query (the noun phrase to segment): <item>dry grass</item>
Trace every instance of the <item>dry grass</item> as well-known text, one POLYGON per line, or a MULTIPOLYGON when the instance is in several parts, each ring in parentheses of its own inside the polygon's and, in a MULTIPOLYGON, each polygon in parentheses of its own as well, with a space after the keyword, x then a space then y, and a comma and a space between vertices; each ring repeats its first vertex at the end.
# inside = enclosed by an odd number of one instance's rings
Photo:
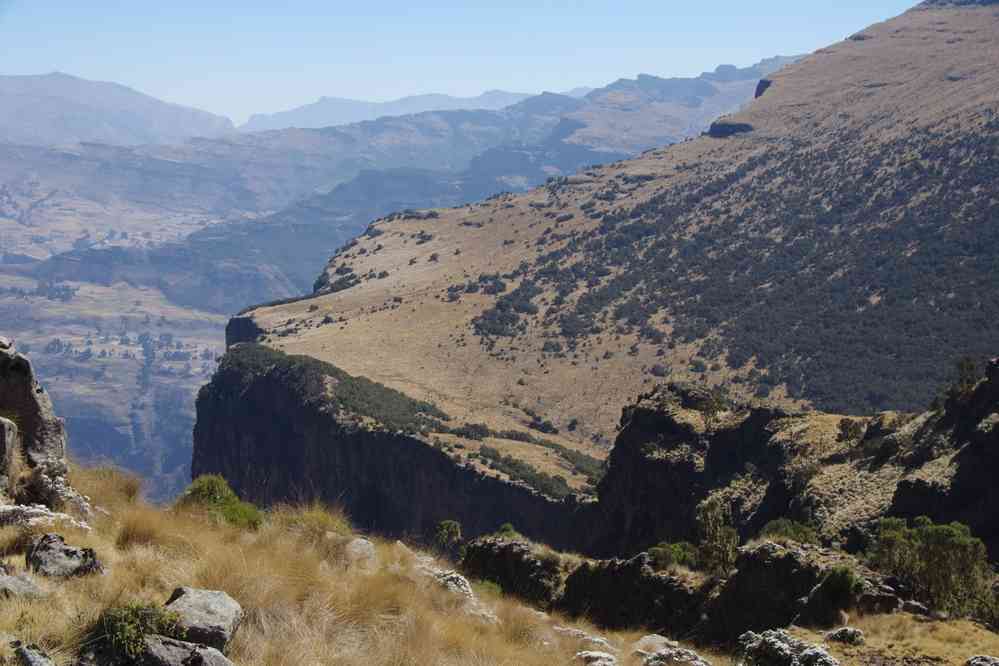
MULTIPOLYGON (((112 469, 73 470, 73 482, 109 513, 93 519, 93 531, 60 530, 71 545, 94 547, 107 568, 107 574, 58 583, 43 581, 53 594, 41 601, 9 600, 0 605, 0 632, 42 645, 61 664, 69 664, 103 609, 138 600, 162 603, 176 586, 185 585, 224 590, 241 603, 247 615, 229 650, 233 661, 242 665, 326 664, 395 666, 420 664, 495 666, 568 664, 582 645, 551 630, 554 623, 577 627, 605 636, 623 649, 642 634, 600 632, 586 625, 543 615, 487 586, 478 586, 478 596, 500 621, 492 624, 469 612, 460 598, 430 583, 417 570, 419 556, 400 544, 375 540, 380 566, 367 573, 344 569, 339 546, 353 534, 342 512, 317 505, 276 507, 258 531, 241 530, 204 515, 149 506, 142 501, 134 478, 112 469)), ((24 568, 23 551, 31 536, 20 529, 0 529, 0 553, 12 567, 24 568)))
MULTIPOLYGON (((834 644, 826 644, 831 652, 845 664, 859 664, 870 663, 874 654, 884 658, 881 663, 899 663, 918 658, 935 660, 941 664, 963 666, 970 657, 983 654, 990 655, 999 654, 999 636, 969 621, 931 622, 906 614, 863 616, 852 621, 851 625, 864 631, 867 645, 857 648, 834 644)), ((794 632, 806 641, 821 642, 822 634, 798 629, 794 632)))

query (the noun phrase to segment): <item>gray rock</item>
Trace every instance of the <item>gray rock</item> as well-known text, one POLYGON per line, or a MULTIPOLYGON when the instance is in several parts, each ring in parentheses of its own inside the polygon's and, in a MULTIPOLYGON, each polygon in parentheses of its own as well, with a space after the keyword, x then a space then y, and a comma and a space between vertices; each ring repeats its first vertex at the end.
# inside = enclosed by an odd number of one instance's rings
POLYGON ((232 666, 232 662, 228 659, 218 650, 214 648, 156 635, 145 637, 145 649, 137 661, 138 666, 232 666))
POLYGON ((589 634, 582 630, 575 628, 556 625, 551 629, 556 633, 578 641, 591 647, 598 648, 603 651, 616 652, 617 650, 606 638, 589 634))
POLYGON ((643 637, 631 645, 631 651, 633 655, 641 657, 647 657, 665 649, 679 647, 678 643, 658 634, 651 634, 643 637))
POLYGON ((434 578, 439 585, 451 592, 458 595, 463 596, 470 600, 475 598, 474 592, 468 580, 458 572, 451 570, 436 572, 434 578))
POLYGON ((11 645, 15 652, 15 655, 22 666, 54 666, 53 660, 35 644, 31 644, 26 646, 20 643, 20 641, 15 641, 11 645))
POLYGON ((45 597, 46 593, 30 575, 22 573, 17 575, 0 574, 0 597, 7 599, 15 598, 30 599, 39 599, 45 597))
POLYGON ((103 573, 103 565, 97 558, 93 549, 68 546, 61 535, 49 533, 35 539, 25 556, 28 569, 39 574, 51 577, 60 577, 64 578, 99 573, 103 573))
POLYGON ((677 647, 666 647, 645 658, 643 662, 643 666, 669 666, 678 665, 701 666, 711 666, 711 663, 703 658, 695 652, 691 650, 677 647))
POLYGON ((971 658, 966 662, 966 666, 999 666, 999 658, 988 656, 976 656, 971 658))
POLYGON ((5 495, 5 501, 9 501, 13 494, 14 489, 12 480, 16 475, 16 470, 12 469, 15 451, 19 444, 20 440, 17 427, 14 422, 4 418, 0 418, 0 494, 5 495))
POLYGON ((47 462, 59 465, 62 476, 66 471, 65 453, 66 447, 66 437, 63 422, 55 416, 50 398, 38 381, 29 360, 17 351, 8 339, 0 349, 0 410, 18 415, 22 444, 28 463, 32 467, 47 462))
POLYGON ((371 541, 363 538, 357 537, 348 542, 344 549, 344 558, 348 568, 357 568, 365 570, 372 570, 377 568, 378 564, 378 558, 375 546, 371 541))
POLYGON ((844 627, 828 633, 825 637, 828 641, 836 642, 856 646, 860 646, 865 644, 865 637, 863 632, 859 629, 848 627, 844 627))
POLYGON ((930 611, 928 607, 921 603, 909 600, 904 602, 902 608, 903 612, 915 615, 928 616, 930 615, 930 611))
POLYGON ((793 638, 785 630, 769 630, 759 634, 748 632, 739 637, 740 653, 742 666, 839 666, 839 662, 822 648, 793 638))
POLYGON ((175 590, 166 604, 166 608, 179 614, 180 624, 186 632, 186 639, 224 651, 226 646, 238 628, 243 616, 241 605, 224 592, 181 587, 175 590))
POLYGON ((575 655, 574 661, 589 666, 617 666, 617 660, 615 656, 606 652, 592 651, 582 651, 575 655))

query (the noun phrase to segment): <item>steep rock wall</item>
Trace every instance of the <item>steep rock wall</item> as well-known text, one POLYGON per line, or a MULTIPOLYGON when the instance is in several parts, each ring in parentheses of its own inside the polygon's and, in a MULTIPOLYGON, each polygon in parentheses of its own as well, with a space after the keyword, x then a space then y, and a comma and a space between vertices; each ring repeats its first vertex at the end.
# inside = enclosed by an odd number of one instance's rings
POLYGON ((318 500, 343 506, 356 526, 390 535, 429 536, 441 520, 458 520, 470 537, 494 531, 503 523, 512 522, 525 534, 564 549, 576 546, 576 521, 585 508, 573 501, 557 502, 522 486, 491 477, 456 463, 416 433, 391 432, 374 424, 372 414, 350 413, 337 407, 337 395, 355 390, 345 378, 323 383, 329 391, 316 390, 317 383, 308 381, 306 361, 273 353, 262 364, 248 359, 263 348, 241 344, 231 348, 212 381, 198 395, 192 475, 222 474, 242 498, 265 506, 281 502, 318 500))

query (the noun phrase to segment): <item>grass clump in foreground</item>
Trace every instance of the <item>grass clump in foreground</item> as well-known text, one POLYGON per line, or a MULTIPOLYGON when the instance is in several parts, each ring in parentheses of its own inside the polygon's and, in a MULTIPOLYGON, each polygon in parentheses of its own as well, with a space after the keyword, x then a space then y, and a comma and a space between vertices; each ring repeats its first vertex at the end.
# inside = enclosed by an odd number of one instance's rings
POLYGON ((144 637, 152 633, 183 640, 186 633, 180 623, 180 615, 154 604, 138 602, 129 602, 122 606, 105 609, 98 621, 95 639, 104 641, 117 653, 134 659, 140 655, 144 648, 144 637))
MULTIPOLYGON (((261 521, 255 530, 220 519, 212 504, 228 496, 215 482, 200 481, 193 485, 182 511, 149 506, 136 491, 133 478, 114 470, 73 468, 70 482, 109 514, 95 513, 89 532, 64 526, 57 528, 73 546, 94 548, 108 573, 51 584, 48 598, 10 600, 0 606, 0 632, 40 646, 59 664, 73 663, 80 649, 105 636, 126 651, 139 649, 140 637, 148 632, 173 633, 171 617, 148 609, 161 608, 176 587, 185 586, 225 591, 242 605, 245 616, 228 649, 228 657, 239 666, 289 666, 293 664, 340 666, 399 666, 407 664, 434 664, 438 666, 547 666, 570 663, 581 648, 579 641, 551 629, 556 624, 601 634, 616 645, 630 645, 645 632, 608 632, 552 614, 546 618, 487 584, 476 586, 478 597, 501 621, 490 623, 465 610, 461 599, 437 586, 419 571, 423 564, 413 551, 394 542, 369 537, 376 549, 376 566, 363 572, 347 568, 339 543, 356 535, 341 511, 316 504, 277 507, 260 513, 261 521), (119 537, 130 524, 128 534, 139 536, 119 537)), ((0 527, 1 560, 18 572, 23 568, 26 541, 21 528, 0 527)), ((620 666, 638 666, 642 660, 625 656, 620 666)), ((707 654, 714 664, 729 663, 707 654)), ((0 645, 0 660, 10 655, 0 645)), ((439 561, 444 570, 453 566, 439 561)))

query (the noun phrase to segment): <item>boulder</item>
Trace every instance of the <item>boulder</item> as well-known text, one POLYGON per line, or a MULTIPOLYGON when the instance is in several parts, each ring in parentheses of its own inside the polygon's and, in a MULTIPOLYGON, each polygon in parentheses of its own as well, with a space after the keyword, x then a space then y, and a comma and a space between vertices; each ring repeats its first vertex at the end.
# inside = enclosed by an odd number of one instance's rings
POLYGON ((353 568, 357 568, 365 570, 372 570, 378 568, 378 558, 375 544, 366 539, 358 537, 349 541, 344 548, 344 560, 348 569, 353 568))
POLYGON ((576 663, 583 664, 587 666, 617 666, 617 660, 615 656, 606 652, 592 651, 583 651, 576 654, 574 660, 576 663))
POLYGON ((139 666, 233 666, 232 662, 215 648, 156 635, 145 636, 145 648, 136 662, 139 666))
POLYGON ((678 665, 701 666, 711 666, 710 662, 704 659, 694 651, 688 649, 677 647, 667 647, 645 658, 643 662, 643 666, 669 666, 678 665))
POLYGON ((966 662, 966 666, 999 666, 999 658, 988 656, 976 656, 971 658, 966 662))
POLYGON ((769 630, 759 634, 748 632, 739 637, 741 664, 745 666, 839 666, 839 662, 823 648, 793 638, 785 630, 769 630))
POLYGON ((931 612, 929 608, 925 605, 916 601, 908 600, 903 603, 902 611, 914 615, 929 616, 931 612))
POLYGON ((836 642, 854 646, 860 646, 865 644, 865 636, 862 630, 850 627, 843 627, 828 633, 825 637, 827 641, 836 642))
POLYGON ((67 545, 62 536, 52 533, 47 533, 35 539, 25 556, 27 569, 44 576, 65 578, 99 573, 103 573, 103 565, 97 558, 94 550, 89 548, 78 548, 67 545))
POLYGON ((40 587, 31 576, 22 573, 17 575, 0 574, 0 596, 4 599, 18 598, 25 599, 39 599, 46 596, 45 590, 40 587))
POLYGON ((651 656, 655 653, 668 648, 674 648, 679 647, 678 643, 658 634, 650 634, 643 637, 631 645, 631 652, 634 656, 645 657, 651 656))
POLYGON ((181 627, 185 630, 185 637, 192 641, 223 651, 237 629, 243 617, 242 606, 224 592, 182 587, 175 590, 165 605, 167 609, 178 613, 181 627))
POLYGON ((25 646, 19 641, 14 641, 11 645, 19 662, 23 666, 54 666, 54 662, 39 646, 32 644, 25 646))
POLYGON ((580 629, 555 625, 552 628, 553 632, 577 641, 582 644, 588 644, 589 647, 597 648, 604 651, 613 652, 617 651, 605 637, 591 635, 580 629))
POLYGON ((754 128, 749 124, 720 120, 711 124, 706 134, 710 137, 715 138, 728 138, 739 134, 752 132, 754 128))
POLYGON ((55 416, 50 398, 37 380, 30 361, 16 349, 8 339, 0 349, 0 412, 17 414, 22 443, 27 463, 32 467, 44 463, 56 464, 64 476, 66 470, 65 456, 66 438, 63 422, 55 416))
POLYGON ((531 545, 520 541, 498 538, 484 537, 467 544, 461 565, 463 571, 471 577, 496 583, 504 592, 515 595, 532 603, 548 607, 557 597, 561 584, 561 567, 557 557, 540 557, 531 545))
POLYGON ((443 588, 454 594, 465 597, 470 600, 475 599, 474 592, 468 580, 463 576, 457 572, 452 570, 440 571, 434 574, 434 580, 443 588))

